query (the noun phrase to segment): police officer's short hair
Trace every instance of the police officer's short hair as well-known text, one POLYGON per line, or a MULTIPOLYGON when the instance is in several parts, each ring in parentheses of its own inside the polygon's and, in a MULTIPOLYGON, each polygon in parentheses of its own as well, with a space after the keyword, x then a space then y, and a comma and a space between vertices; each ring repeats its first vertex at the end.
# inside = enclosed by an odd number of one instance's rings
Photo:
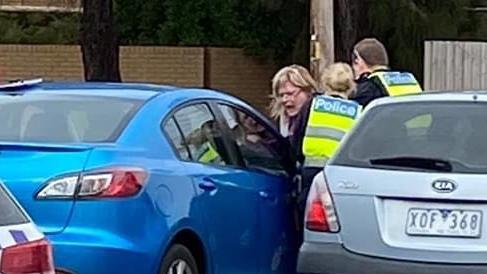
POLYGON ((322 75, 321 80, 325 94, 330 95, 338 95, 346 99, 350 96, 355 88, 355 84, 353 71, 351 67, 347 64, 342 62, 338 62, 330 65, 326 68, 322 75))
POLYGON ((354 54, 359 56, 358 57, 362 58, 367 65, 372 66, 389 66, 389 60, 387 52, 385 46, 381 42, 374 38, 365 38, 357 43, 354 47, 354 54))

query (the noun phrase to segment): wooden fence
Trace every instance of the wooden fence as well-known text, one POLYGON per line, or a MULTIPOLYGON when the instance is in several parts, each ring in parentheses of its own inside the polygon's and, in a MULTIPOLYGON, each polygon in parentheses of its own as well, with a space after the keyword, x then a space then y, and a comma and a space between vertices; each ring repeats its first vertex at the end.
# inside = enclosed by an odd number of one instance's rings
POLYGON ((487 90, 487 42, 472 42, 450 41, 425 41, 424 64, 424 86, 425 90, 487 90))

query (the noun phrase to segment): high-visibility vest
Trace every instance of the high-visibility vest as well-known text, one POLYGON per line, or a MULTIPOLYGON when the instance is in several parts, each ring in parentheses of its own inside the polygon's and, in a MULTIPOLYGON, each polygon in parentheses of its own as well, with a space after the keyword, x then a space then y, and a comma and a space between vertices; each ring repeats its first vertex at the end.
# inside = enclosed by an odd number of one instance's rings
MULTIPOLYGON (((387 70, 383 71, 378 70, 369 75, 369 78, 378 77, 378 78, 386 90, 389 96, 395 96, 421 93, 422 89, 414 75, 408 72, 388 71, 387 70)), ((410 122, 408 126, 412 128, 428 127, 431 123, 431 117, 423 116, 410 122)))
POLYGON ((407 72, 391 71, 375 71, 368 76, 369 79, 373 77, 377 77, 386 90, 389 96, 396 96, 410 94, 414 94, 422 92, 422 89, 418 82, 412 73, 407 72))
POLYGON ((312 102, 302 147, 302 151, 305 157, 304 167, 323 167, 326 161, 331 158, 339 146, 340 142, 344 136, 352 127, 361 110, 361 106, 357 103, 353 101, 322 95, 314 97, 312 102))
POLYGON ((216 163, 220 161, 221 161, 220 155, 218 153, 209 142, 206 142, 198 149, 197 154, 197 161, 203 163, 216 163))

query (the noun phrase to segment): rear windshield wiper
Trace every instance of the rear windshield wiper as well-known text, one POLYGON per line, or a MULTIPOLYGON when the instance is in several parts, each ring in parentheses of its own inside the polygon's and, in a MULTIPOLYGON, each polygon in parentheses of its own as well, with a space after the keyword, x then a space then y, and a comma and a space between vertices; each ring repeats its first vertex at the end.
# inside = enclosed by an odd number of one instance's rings
POLYGON ((451 162, 447 160, 434 158, 416 157, 410 157, 407 156, 403 157, 378 158, 369 160, 372 165, 378 165, 391 166, 404 167, 417 168, 437 171, 441 171, 452 172, 452 166, 451 162))

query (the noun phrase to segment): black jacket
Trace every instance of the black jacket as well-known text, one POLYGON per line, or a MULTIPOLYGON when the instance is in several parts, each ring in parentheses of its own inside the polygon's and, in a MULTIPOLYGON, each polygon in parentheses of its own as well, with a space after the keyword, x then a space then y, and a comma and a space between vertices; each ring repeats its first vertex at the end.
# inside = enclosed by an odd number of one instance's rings
POLYGON ((310 97, 303 106, 298 114, 294 117, 290 118, 290 127, 289 134, 288 138, 293 152, 300 164, 303 164, 305 159, 304 155, 302 151, 302 145, 305 134, 306 129, 313 97, 310 97))
POLYGON ((387 96, 387 92, 385 88, 380 81, 379 77, 373 77, 369 78, 370 73, 363 73, 356 82, 357 86, 355 95, 350 98, 352 100, 358 103, 364 107, 368 105, 371 101, 378 98, 387 96))

